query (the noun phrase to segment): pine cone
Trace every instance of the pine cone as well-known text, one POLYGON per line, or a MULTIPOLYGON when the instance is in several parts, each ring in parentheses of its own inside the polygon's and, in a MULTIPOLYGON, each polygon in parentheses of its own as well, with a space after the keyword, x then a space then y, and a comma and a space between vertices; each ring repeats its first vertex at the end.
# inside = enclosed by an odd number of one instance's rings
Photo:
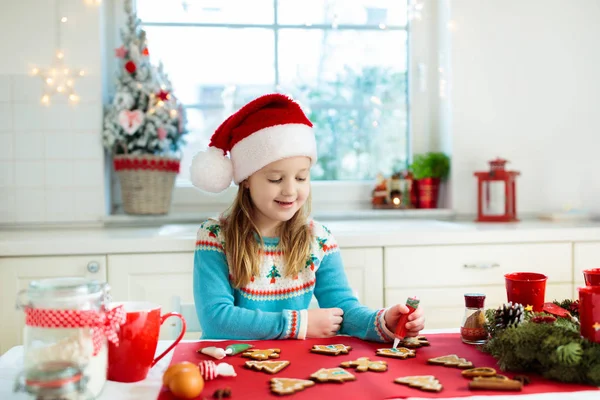
POLYGON ((509 302, 504 304, 495 311, 495 329, 504 329, 512 326, 516 327, 523 321, 524 317, 524 309, 522 304, 509 302))

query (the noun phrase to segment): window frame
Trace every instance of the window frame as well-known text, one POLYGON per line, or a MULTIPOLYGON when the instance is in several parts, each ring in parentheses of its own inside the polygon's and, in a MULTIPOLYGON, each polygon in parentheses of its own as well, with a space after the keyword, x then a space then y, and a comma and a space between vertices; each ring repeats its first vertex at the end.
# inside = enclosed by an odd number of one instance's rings
MULTIPOLYGON (((443 128, 444 121, 438 120, 443 113, 443 97, 440 91, 440 83, 443 65, 448 63, 441 46, 446 38, 447 30, 443 21, 446 12, 435 2, 428 2, 418 20, 413 20, 408 28, 408 91, 407 95, 408 111, 408 159, 411 160, 413 154, 438 150, 444 145, 443 128)), ((371 192, 375 180, 367 181, 312 181, 312 209, 320 213, 347 212, 371 209, 371 192)), ((190 184, 185 184, 174 187, 171 209, 172 214, 221 212, 230 205, 237 191, 237 186, 233 185, 221 194, 212 194, 201 192, 190 184)), ((118 27, 125 23, 125 16, 120 6, 115 5, 113 9, 114 26, 108 26, 108 31, 112 30, 108 42, 119 43, 118 27)), ((122 208, 116 180, 113 173, 112 186, 113 209, 118 210, 122 208)), ((107 62, 108 71, 115 71, 115 63, 107 62)), ((166 25, 160 23, 142 23, 142 26, 155 26, 166 25)), ((110 84, 107 93, 115 92, 110 84)), ((315 24, 315 28, 324 27, 315 24)), ((199 108, 193 105, 187 108, 199 108)), ((277 49, 277 39, 274 45, 277 49)), ((207 24, 193 24, 200 26, 207 24)))

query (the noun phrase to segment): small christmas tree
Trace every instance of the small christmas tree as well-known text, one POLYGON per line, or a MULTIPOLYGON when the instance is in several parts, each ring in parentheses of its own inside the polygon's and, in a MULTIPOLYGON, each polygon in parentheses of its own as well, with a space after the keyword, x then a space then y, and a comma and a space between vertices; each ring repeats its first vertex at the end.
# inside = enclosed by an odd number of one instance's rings
POLYGON ((120 59, 116 85, 116 93, 111 105, 107 107, 104 118, 103 145, 111 152, 118 154, 141 154, 168 155, 179 151, 184 142, 183 137, 186 132, 184 110, 172 92, 172 85, 163 69, 162 62, 155 68, 150 62, 148 45, 145 32, 140 26, 140 21, 132 9, 132 0, 124 0, 124 7, 127 17, 126 27, 121 30, 122 46, 115 50, 116 57, 120 59))
POLYGON ((274 264, 271 268, 270 272, 267 275, 267 277, 271 278, 270 283, 272 284, 276 283, 276 279, 277 277, 281 277, 277 268, 274 264))

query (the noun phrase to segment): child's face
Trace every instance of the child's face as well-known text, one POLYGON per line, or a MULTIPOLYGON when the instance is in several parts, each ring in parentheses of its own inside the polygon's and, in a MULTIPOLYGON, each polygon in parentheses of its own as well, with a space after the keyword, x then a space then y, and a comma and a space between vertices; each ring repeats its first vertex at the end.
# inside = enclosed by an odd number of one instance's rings
POLYGON ((310 169, 311 163, 309 157, 300 156, 283 159, 269 164, 250 176, 245 183, 250 192, 251 199, 256 209, 254 217, 259 228, 268 226, 289 220, 305 203, 310 191, 310 169))

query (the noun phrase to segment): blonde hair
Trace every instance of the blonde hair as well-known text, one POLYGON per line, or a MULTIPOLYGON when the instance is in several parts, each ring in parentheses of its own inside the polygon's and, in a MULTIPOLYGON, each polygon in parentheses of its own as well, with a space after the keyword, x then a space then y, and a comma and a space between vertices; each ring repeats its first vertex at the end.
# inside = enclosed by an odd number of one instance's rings
MULTIPOLYGON (((240 184, 236 198, 230 208, 224 215, 221 223, 225 242, 224 249, 232 276, 232 283, 235 288, 240 288, 245 286, 251 281, 252 277, 259 274, 263 254, 261 250, 263 239, 252 218, 254 206, 251 200, 249 190, 240 184)), ((278 246, 283 255, 283 260, 286 267, 285 276, 296 277, 305 266, 310 254, 313 237, 311 229, 308 224, 308 218, 311 206, 311 198, 310 194, 303 206, 290 220, 283 222, 280 231, 280 240, 278 246)))

